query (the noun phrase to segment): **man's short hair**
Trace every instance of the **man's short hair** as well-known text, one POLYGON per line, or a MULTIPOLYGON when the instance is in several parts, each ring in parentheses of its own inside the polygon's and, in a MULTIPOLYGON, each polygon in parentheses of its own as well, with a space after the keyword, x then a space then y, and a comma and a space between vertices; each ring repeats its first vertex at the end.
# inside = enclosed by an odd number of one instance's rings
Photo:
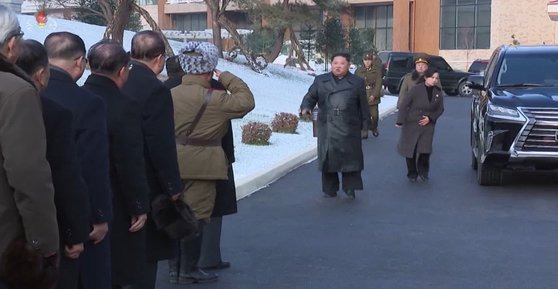
POLYGON ((68 32, 55 32, 48 35, 44 41, 44 45, 47 51, 48 57, 51 59, 55 59, 72 60, 80 56, 85 55, 86 51, 85 44, 82 38, 75 34, 68 32))
POLYGON ((21 30, 18 19, 15 13, 9 8, 5 6, 0 4, 0 46, 2 46, 11 38, 17 35, 21 32, 21 30))
POLYGON ((347 61, 347 62, 351 63, 350 62, 351 57, 349 53, 343 52, 338 52, 334 54, 331 57, 331 61, 333 61, 335 57, 344 57, 347 61))
POLYGON ((163 37, 160 33, 150 30, 140 31, 141 32, 136 33, 132 39, 131 48, 131 57, 135 59, 146 60, 150 60, 155 58, 160 55, 164 55, 166 51, 164 42, 163 37))
POLYGON ((112 75, 118 72, 122 67, 127 66, 130 60, 130 55, 126 53, 122 45, 112 40, 103 40, 96 43, 89 49, 88 56, 90 68, 93 73, 107 74, 112 75))
POLYGON ((18 57, 16 63, 21 69, 29 75, 31 75, 41 68, 48 68, 48 59, 47 52, 44 46, 39 42, 35 40, 28 39, 23 41, 19 48, 17 53, 18 57))

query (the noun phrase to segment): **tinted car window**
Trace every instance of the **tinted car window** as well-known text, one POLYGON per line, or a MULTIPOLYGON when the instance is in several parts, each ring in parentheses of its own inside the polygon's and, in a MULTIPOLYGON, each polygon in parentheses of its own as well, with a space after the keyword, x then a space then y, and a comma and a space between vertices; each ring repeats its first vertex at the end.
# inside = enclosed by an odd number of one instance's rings
POLYGON ((405 55, 392 55, 391 59, 390 60, 390 67, 399 68, 406 68, 407 66, 408 61, 410 57, 405 55))
POLYGON ((443 58, 439 57, 431 57, 429 61, 429 65, 434 67, 438 69, 438 70, 442 70, 446 71, 451 70, 449 65, 443 58))
POLYGON ((489 62, 485 61, 474 61, 471 65, 468 70, 468 72, 477 73, 483 72, 489 62))
POLYGON ((554 53, 508 54, 505 57, 499 69, 496 81, 496 85, 515 85, 524 83, 541 85, 544 86, 558 86, 558 54, 554 53))

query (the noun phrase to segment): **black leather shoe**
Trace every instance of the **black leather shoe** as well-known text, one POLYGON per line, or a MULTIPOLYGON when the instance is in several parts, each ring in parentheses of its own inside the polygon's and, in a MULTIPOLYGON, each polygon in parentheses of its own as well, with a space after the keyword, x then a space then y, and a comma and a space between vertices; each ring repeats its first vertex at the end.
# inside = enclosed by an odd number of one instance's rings
POLYGON ((423 174, 419 175, 420 179, 425 182, 429 180, 429 179, 428 175, 421 175, 423 174))
POLYGON ((206 272, 200 269, 196 269, 191 271, 186 274, 180 274, 179 277, 178 283, 181 284, 204 283, 213 282, 218 280, 218 276, 214 273, 208 272, 206 272))
POLYGON ((417 181, 417 177, 415 176, 408 176, 409 181, 413 183, 415 183, 417 181))
POLYGON ((372 134, 374 137, 378 137, 379 135, 379 134, 378 130, 374 130, 373 129, 372 134))
POLYGON ((329 193, 331 192, 324 192, 324 193, 323 197, 326 198, 332 198, 337 197, 337 193, 335 192, 329 193))
POLYGON ((354 199, 356 198, 355 191, 353 190, 349 190, 345 191, 345 193, 349 198, 354 199))
POLYGON ((201 267, 202 270, 217 270, 229 268, 231 267, 231 263, 227 261, 222 261, 216 265, 212 266, 201 267))

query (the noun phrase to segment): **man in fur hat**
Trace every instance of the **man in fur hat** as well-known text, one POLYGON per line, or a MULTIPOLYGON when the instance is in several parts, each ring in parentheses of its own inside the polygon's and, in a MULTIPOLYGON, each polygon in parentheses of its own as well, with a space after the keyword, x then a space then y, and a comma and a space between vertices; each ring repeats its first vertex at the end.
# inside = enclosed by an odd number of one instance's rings
MULTIPOLYGON (((179 61, 186 75, 182 79, 182 84, 171 90, 174 107, 175 134, 176 138, 179 166, 181 178, 186 185, 182 198, 192 209, 199 222, 200 232, 203 232, 203 227, 210 219, 214 205, 216 193, 216 180, 228 180, 227 160, 221 144, 223 136, 227 133, 229 120, 236 118, 241 118, 253 109, 255 105, 253 96, 247 85, 239 78, 229 72, 222 72, 216 69, 218 58, 218 50, 213 44, 206 42, 188 42, 179 54, 179 61), (214 75, 226 90, 211 89, 211 81, 214 75)), ((217 275, 202 271, 197 265, 200 257, 202 233, 190 240, 183 240, 181 246, 182 252, 177 278, 170 282, 187 283, 195 283, 213 281, 217 280, 217 275)))

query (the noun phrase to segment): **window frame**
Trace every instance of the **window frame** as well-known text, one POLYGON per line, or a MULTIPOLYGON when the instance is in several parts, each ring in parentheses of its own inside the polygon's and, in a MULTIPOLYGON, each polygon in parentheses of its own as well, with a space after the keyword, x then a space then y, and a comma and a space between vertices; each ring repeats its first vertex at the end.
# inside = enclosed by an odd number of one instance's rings
POLYGON ((440 33, 439 46, 440 50, 459 50, 482 49, 490 49, 491 28, 490 24, 492 0, 442 0, 440 3, 440 14, 439 25, 440 33), (479 15, 484 12, 488 17, 488 21, 481 20, 479 15), (483 25, 479 24, 479 21, 483 22, 483 25), (468 20, 473 19, 472 23, 468 20))

